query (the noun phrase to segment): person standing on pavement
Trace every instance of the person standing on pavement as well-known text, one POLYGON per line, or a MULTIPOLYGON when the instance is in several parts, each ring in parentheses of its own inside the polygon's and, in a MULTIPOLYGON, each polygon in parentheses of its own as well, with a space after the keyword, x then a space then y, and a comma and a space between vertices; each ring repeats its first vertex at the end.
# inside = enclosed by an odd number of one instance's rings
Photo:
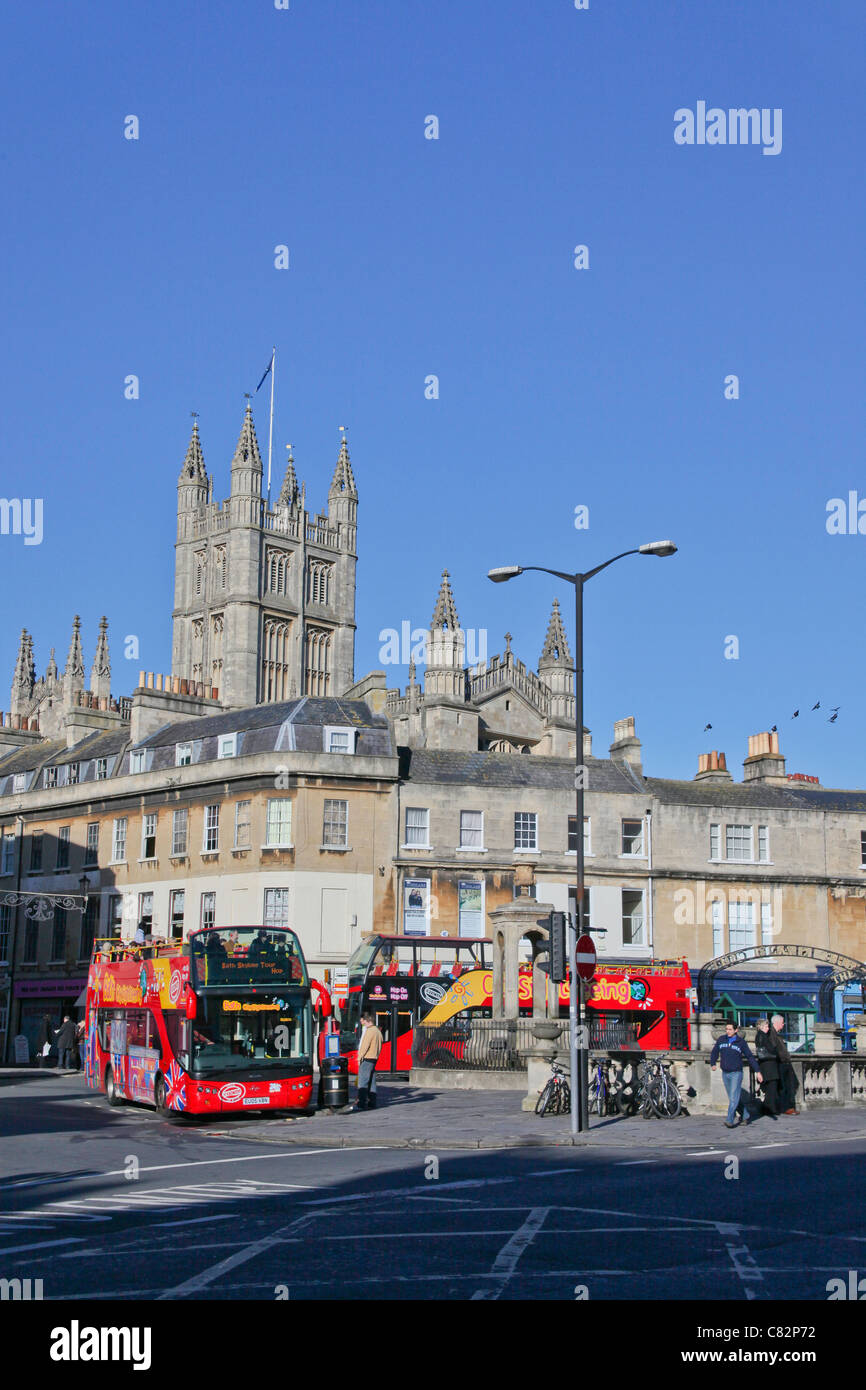
POLYGON ((65 1015, 61 1028, 55 1033, 59 1057, 58 1070, 71 1070, 71 1057, 76 1038, 76 1027, 69 1015, 65 1015))
POLYGON ((778 1052, 774 1039, 770 1037, 771 1027, 767 1017, 757 1020, 755 1043, 755 1053, 761 1072, 764 1097, 764 1110, 774 1119, 778 1119, 780 1108, 780 1064, 778 1052))
MULTIPOLYGON (((741 1107, 741 1100, 743 1081, 743 1068, 746 1063, 755 1072, 758 1082, 762 1082, 762 1076, 755 1058, 744 1039, 739 1037, 736 1023, 727 1022, 725 1036, 716 1040, 710 1056, 711 1069, 715 1070, 716 1064, 720 1060, 725 1088, 728 1096, 729 1104, 725 1126, 731 1128, 736 1127, 740 1122, 739 1118, 735 1119, 741 1107)), ((747 1115, 746 1124, 751 1123, 751 1117, 747 1115)))
POLYGON ((373 1015, 368 1012, 361 1015, 362 1033, 358 1050, 358 1094, 356 1110, 360 1111, 375 1108, 377 1103, 376 1090, 376 1065, 383 1046, 383 1035, 375 1023, 373 1015))
POLYGON ((776 1014, 771 1019, 770 1037, 776 1050, 779 1061, 780 1091, 781 1112, 787 1115, 799 1115, 796 1106, 796 1094, 798 1083, 785 1040, 781 1035, 785 1027, 784 1016, 776 1014))

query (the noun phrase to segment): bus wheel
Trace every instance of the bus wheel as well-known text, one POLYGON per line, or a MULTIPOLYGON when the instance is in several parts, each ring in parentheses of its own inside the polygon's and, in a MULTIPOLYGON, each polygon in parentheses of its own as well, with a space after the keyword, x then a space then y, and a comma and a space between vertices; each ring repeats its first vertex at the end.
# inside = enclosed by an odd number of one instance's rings
POLYGON ((167 1114, 167 1108, 165 1094, 165 1083, 162 1075, 157 1075, 154 1088, 154 1096, 155 1108, 158 1113, 163 1116, 167 1114))
POLYGON ((114 1075, 111 1066, 107 1066, 105 1074, 105 1093, 109 1106, 118 1106, 122 1104, 122 1099, 118 1093, 115 1083, 114 1075))
POLYGON ((440 1047, 432 1050, 424 1059, 424 1065, 428 1067, 439 1068, 446 1068, 454 1066, 454 1055, 445 1048, 440 1047))

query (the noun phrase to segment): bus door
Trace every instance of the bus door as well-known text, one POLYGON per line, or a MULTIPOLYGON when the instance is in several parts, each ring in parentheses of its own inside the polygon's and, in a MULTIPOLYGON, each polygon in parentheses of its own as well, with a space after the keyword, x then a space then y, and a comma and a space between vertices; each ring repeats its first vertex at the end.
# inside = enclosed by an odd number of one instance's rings
POLYGON ((383 1038, 383 1048, 376 1071, 393 1074, 410 1071, 411 1065, 412 1015, 405 1004, 389 1006, 376 1006, 373 1011, 375 1024, 381 1031, 383 1038))

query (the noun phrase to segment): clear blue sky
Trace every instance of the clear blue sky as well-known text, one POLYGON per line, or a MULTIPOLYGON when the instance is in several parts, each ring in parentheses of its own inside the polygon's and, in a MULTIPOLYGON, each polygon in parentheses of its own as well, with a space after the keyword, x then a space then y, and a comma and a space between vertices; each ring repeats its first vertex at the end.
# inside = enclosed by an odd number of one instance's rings
MULTIPOLYGON (((865 785, 862 606, 866 536, 828 536, 826 501, 866 487, 863 462, 864 10, 859 0, 792 5, 789 0, 592 0, 586 12, 566 0, 293 0, 285 12, 267 0, 65 4, 10 8, 4 17, 3 153, 3 496, 44 498, 44 543, 0 536, 4 580, 0 704, 6 708, 20 626, 33 632, 40 675, 53 644, 63 667, 74 612, 81 613, 88 674, 100 614, 109 615, 115 691, 129 692, 140 668, 170 669, 176 480, 196 409, 208 468, 224 497, 244 402, 278 344, 275 458, 291 439, 311 509, 323 504, 345 424, 360 492, 356 673, 379 666, 379 630, 429 623, 443 566, 449 568, 463 626, 487 629, 491 655, 510 629, 516 654, 535 666, 555 593, 570 614, 570 594, 540 574, 495 589, 485 571, 504 562, 584 569, 642 541, 672 536, 681 549, 674 559, 625 559, 587 588, 586 721, 603 753, 615 718, 635 714, 647 773, 692 777, 700 751, 721 747, 737 776, 750 734, 778 723, 789 770, 818 774, 826 785, 865 785), (783 149, 674 144, 674 111, 697 105, 783 109, 783 149), (138 634, 141 660, 124 662, 122 637, 138 634), (590 246, 590 269, 573 269, 575 244, 590 246), (274 246, 290 246, 290 270, 274 270, 274 246), (124 400, 124 377, 140 376, 140 400, 124 400), (740 400, 724 400, 726 374, 740 376, 740 400), (140 140, 123 139, 126 115, 139 116, 140 140), (589 530, 574 530, 576 505, 590 507, 589 530), (439 376, 440 399, 424 399, 427 375, 439 376), (724 660, 727 635, 739 637, 740 659, 724 660), (424 139, 426 116, 439 117, 440 139, 424 139), (823 706, 842 706, 837 724, 826 723, 823 706)), ((259 442, 267 443, 266 391, 255 404, 259 442)))

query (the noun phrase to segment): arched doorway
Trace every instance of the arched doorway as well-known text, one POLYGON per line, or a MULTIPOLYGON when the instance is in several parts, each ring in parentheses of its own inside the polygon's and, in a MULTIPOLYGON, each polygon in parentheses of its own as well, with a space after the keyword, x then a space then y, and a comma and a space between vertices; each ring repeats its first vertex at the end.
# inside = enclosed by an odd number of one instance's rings
MULTIPOLYGON (((834 1017, 834 995, 842 985, 859 985, 864 1006, 866 1006, 866 963, 822 947, 776 943, 739 949, 707 961, 699 971, 697 981, 698 1010, 706 1014, 717 1009, 739 1022, 750 1023, 760 1013, 781 1013, 788 1020, 812 1018, 812 1021, 843 1021, 834 1017), (797 988, 778 987, 770 976, 759 988, 752 987, 750 994, 737 990, 730 980, 723 991, 719 989, 718 976, 738 965, 773 958, 796 960, 802 964, 813 963, 819 978, 813 976, 806 990, 798 994, 797 988), (828 971, 819 971, 820 966, 830 967, 828 971)), ((808 1036, 808 1026, 799 1022, 788 1030, 790 1036, 808 1036)))

